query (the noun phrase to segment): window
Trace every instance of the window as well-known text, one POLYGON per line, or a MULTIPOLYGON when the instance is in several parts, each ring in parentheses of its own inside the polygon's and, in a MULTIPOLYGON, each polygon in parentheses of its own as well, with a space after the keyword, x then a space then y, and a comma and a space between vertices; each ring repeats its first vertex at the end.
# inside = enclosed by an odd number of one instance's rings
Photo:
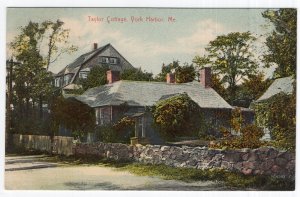
POLYGON ((96 124, 98 125, 102 125, 107 124, 111 122, 111 111, 110 107, 103 107, 105 108, 101 107, 103 108, 97 108, 96 111, 96 124))
POLYGON ((118 58, 114 57, 105 57, 101 56, 99 57, 99 61, 100 63, 111 64, 117 64, 118 62, 118 58))
POLYGON ((64 85, 70 84, 69 83, 71 80, 71 76, 72 75, 68 74, 64 76, 64 85))
POLYGON ((117 64, 117 58, 110 58, 110 63, 113 64, 117 64))
POLYGON ((61 78, 59 77, 57 78, 55 78, 55 87, 60 87, 61 85, 60 81, 61 83, 61 78))
POLYGON ((88 72, 79 72, 79 78, 82 79, 86 79, 88 75, 88 72))
POLYGON ((109 63, 109 58, 107 57, 100 57, 99 60, 100 63, 109 63))
POLYGON ((137 120, 138 122, 138 126, 139 134, 141 131, 141 136, 142 138, 146 137, 144 126, 144 118, 142 115, 140 118, 139 116, 137 120))

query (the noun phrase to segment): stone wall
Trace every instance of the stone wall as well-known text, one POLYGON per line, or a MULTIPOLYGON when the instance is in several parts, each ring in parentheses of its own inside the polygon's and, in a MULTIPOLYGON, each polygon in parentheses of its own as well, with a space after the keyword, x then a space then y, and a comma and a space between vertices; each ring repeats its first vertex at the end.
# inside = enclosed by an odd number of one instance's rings
POLYGON ((129 160, 143 163, 158 164, 164 164, 170 166, 202 169, 221 168, 231 171, 240 172, 246 175, 256 175, 260 174, 280 176, 283 177, 295 177, 295 154, 284 151, 279 151, 271 147, 266 147, 250 150, 251 149, 231 150, 212 150, 205 147, 181 147, 171 146, 149 145, 143 146, 141 145, 131 146, 123 144, 103 143, 98 142, 93 144, 76 144, 74 148, 74 154, 77 156, 95 156, 101 158, 107 158, 117 160, 129 160))
POLYGON ((50 136, 29 135, 14 134, 13 137, 13 143, 15 147, 23 148, 27 150, 37 150, 45 152, 51 153, 51 151, 55 154, 67 155, 68 156, 73 154, 73 137, 55 136, 53 139, 53 150, 52 150, 51 149, 52 143, 51 145, 51 140, 50 136))

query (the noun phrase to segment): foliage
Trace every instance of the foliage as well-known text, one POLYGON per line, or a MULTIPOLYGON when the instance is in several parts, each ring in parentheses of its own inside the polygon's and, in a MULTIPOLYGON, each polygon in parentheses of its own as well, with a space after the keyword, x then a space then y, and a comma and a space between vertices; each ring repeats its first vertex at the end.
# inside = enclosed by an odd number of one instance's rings
POLYGON ((141 81, 153 81, 152 73, 149 73, 145 71, 143 71, 140 69, 133 68, 131 69, 127 69, 122 72, 124 73, 121 73, 121 79, 124 80, 141 81))
POLYGON ((70 98, 71 99, 66 99, 62 97, 58 97, 56 98, 55 98, 50 107, 51 111, 51 117, 54 125, 58 126, 61 125, 68 129, 72 130, 72 132, 77 132, 79 136, 80 136, 85 133, 93 131, 95 127, 95 119, 94 110, 86 105, 74 99, 70 98))
POLYGON ((173 62, 167 65, 163 64, 162 67, 161 73, 158 74, 155 79, 157 81, 166 81, 166 77, 168 73, 175 73, 176 84, 177 83, 185 83, 190 82, 194 80, 196 76, 196 72, 194 67, 191 63, 191 65, 189 65, 185 63, 182 67, 179 63, 179 61, 173 61, 173 62))
POLYGON ((271 79, 265 79, 264 80, 265 76, 262 72, 257 73, 259 74, 253 75, 249 75, 248 78, 244 79, 243 83, 237 87, 237 95, 235 100, 233 103, 234 105, 239 106, 245 107, 249 107, 250 103, 258 99, 267 89, 270 85, 271 85, 272 81, 271 79))
POLYGON ((277 66, 274 73, 274 78, 283 77, 287 77, 292 75, 296 75, 296 64, 297 44, 296 46, 297 40, 297 9, 284 8, 280 9, 272 10, 274 9, 269 9, 262 13, 262 16, 270 21, 275 27, 272 32, 267 38, 265 43, 269 51, 264 55, 264 61, 268 67, 275 63, 277 66))
POLYGON ((233 136, 230 131, 225 128, 222 128, 221 131, 223 135, 223 139, 215 143, 210 145, 211 148, 217 148, 224 149, 228 148, 232 149, 251 148, 258 148, 265 144, 261 141, 260 140, 263 135, 264 134, 262 129, 257 126, 253 124, 249 124, 242 127, 240 133, 241 131, 241 136, 233 136))
POLYGON ((254 56, 251 50, 253 48, 252 44, 255 39, 249 32, 233 32, 226 35, 219 36, 214 40, 209 42, 209 44, 206 50, 208 52, 208 56, 196 56, 193 61, 195 63, 201 68, 205 65, 210 63, 212 67, 212 72, 221 78, 222 85, 227 85, 228 96, 228 100, 232 103, 236 96, 237 87, 237 83, 241 80, 252 74, 255 74, 258 66, 256 61, 254 60, 254 56))
POLYGON ((185 83, 193 81, 195 78, 196 74, 194 66, 192 64, 190 65, 186 64, 183 66, 178 66, 175 70, 175 75, 176 83, 185 83))
POLYGON ((176 136, 196 135, 195 134, 201 135, 204 129, 202 128, 205 126, 202 115, 200 111, 200 107, 196 103, 190 99, 186 93, 177 95, 167 99, 158 102, 153 108, 152 113, 153 111, 154 122, 158 127, 162 135, 167 138, 172 138, 176 136))
POLYGON ((107 65, 97 65, 99 66, 94 66, 91 70, 86 79, 82 79, 81 78, 80 83, 82 86, 83 91, 85 91, 90 88, 97 87, 103 85, 105 85, 107 82, 106 72, 110 69, 109 68, 107 65))
POLYGON ((175 71, 176 68, 179 67, 179 61, 177 60, 178 61, 173 61, 173 62, 167 65, 163 64, 161 70, 161 71, 155 78, 156 82, 157 81, 165 82, 166 80, 166 78, 167 74, 172 72, 175 71))
POLYGON ((294 88, 293 94, 289 95, 282 93, 276 95, 271 98, 266 102, 256 104, 254 107, 256 114, 256 120, 258 125, 265 126, 270 129, 271 133, 271 137, 274 139, 273 144, 274 146, 288 150, 295 151, 296 141, 296 94, 294 88))
POLYGON ((231 126, 231 127, 234 131, 239 133, 241 131, 242 125, 244 120, 243 120, 241 108, 238 107, 232 110, 231 126))

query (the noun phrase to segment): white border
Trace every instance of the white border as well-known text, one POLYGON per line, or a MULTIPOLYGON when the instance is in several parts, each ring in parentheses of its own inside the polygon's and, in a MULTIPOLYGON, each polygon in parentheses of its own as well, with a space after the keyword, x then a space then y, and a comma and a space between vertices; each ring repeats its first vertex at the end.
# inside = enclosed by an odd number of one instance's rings
MULTIPOLYGON (((6 55, 5 49, 6 45, 6 8, 9 7, 150 7, 154 8, 157 7, 192 8, 299 8, 299 0, 217 0, 187 0, 183 1, 179 0, 154 0, 150 1, 134 0, 117 0, 103 1, 91 0, 87 1, 79 0, 53 0, 49 1, 37 0, 5 0, 0 2, 0 53, 0 98, 2 98, 0 103, 0 137, 1 141, 0 146, 0 196, 20 196, 24 197, 31 196, 69 196, 79 197, 86 196, 139 196, 160 196, 171 195, 175 197, 204 195, 208 197, 211 196, 228 196, 232 197, 246 195, 250 197, 255 196, 273 197, 280 196, 300 196, 300 182, 297 178, 296 185, 296 191, 292 192, 252 192, 232 191, 220 192, 216 191, 200 192, 189 192, 155 191, 151 192, 141 191, 137 192, 131 191, 77 191, 14 191, 4 190, 4 151, 5 139, 4 135, 5 127, 5 76, 6 71, 5 67, 6 55)), ((296 177, 299 178, 299 162, 300 152, 298 143, 296 155, 297 159, 296 177)), ((299 119, 297 119, 297 132, 299 129, 299 119)), ((298 28, 299 26, 299 9, 298 11, 298 28)), ((297 93, 299 93, 300 89, 297 85, 297 93)), ((300 113, 297 109, 297 117, 299 117, 300 113)), ((299 142, 299 132, 297 138, 297 142, 299 142)), ((297 58, 299 57, 299 51, 298 49, 297 58)), ((297 104, 299 104, 298 96, 297 98, 297 104)), ((298 47, 299 45, 299 35, 298 37, 298 47)), ((297 69, 297 74, 299 77, 299 73, 297 69)))

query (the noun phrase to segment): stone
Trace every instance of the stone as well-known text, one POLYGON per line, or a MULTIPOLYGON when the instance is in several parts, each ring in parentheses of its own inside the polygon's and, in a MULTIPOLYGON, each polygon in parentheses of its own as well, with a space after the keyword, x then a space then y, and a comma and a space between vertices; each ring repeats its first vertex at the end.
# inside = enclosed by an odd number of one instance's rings
POLYGON ((162 151, 169 151, 170 150, 170 146, 163 146, 159 149, 162 151))
POLYGON ((224 156, 224 160, 230 162, 237 162, 241 160, 241 158, 240 153, 235 152, 231 151, 230 152, 226 152, 224 156))
POLYGON ((278 157, 280 158, 276 158, 275 161, 278 166, 283 167, 289 162, 284 158, 278 157))
POLYGON ((294 173, 295 169, 295 160, 291 160, 290 163, 289 161, 285 167, 288 171, 293 171, 294 173))
POLYGON ((261 163, 261 164, 260 168, 265 171, 269 170, 274 164, 275 163, 274 159, 269 159, 265 161, 261 163))
POLYGON ((237 163, 233 164, 233 169, 236 169, 237 171, 241 171, 242 167, 243 167, 242 162, 237 163))
POLYGON ((277 165, 273 165, 275 166, 272 166, 271 171, 275 173, 279 173, 282 169, 277 165))
POLYGON ((253 169, 257 168, 258 164, 257 162, 243 162, 242 164, 243 168, 249 169, 253 169))
POLYGON ((247 162, 248 161, 256 161, 258 159, 257 154, 253 151, 254 152, 250 152, 249 155, 247 162))
POLYGON ((262 171, 260 170, 254 170, 253 173, 254 175, 258 175, 262 174, 262 171))
POLYGON ((242 160, 247 161, 249 157, 249 153, 246 153, 242 155, 242 160))
POLYGON ((242 171, 243 174, 246 175, 251 175, 252 173, 252 169, 247 169, 243 168, 242 171))

